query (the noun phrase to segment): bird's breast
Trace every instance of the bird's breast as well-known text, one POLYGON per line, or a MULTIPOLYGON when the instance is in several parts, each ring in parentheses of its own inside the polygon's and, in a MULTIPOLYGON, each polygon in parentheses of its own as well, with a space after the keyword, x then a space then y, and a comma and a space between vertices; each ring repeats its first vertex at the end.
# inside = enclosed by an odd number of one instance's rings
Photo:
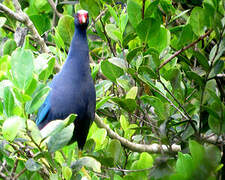
POLYGON ((53 84, 51 91, 50 102, 51 100, 52 109, 51 109, 54 114, 59 114, 59 116, 65 115, 64 116, 65 119, 69 114, 74 113, 83 116, 83 114, 87 113, 88 109, 88 106, 91 101, 90 97, 95 93, 94 89, 94 85, 92 79, 91 80, 71 80, 67 79, 62 81, 61 82, 60 79, 56 82, 58 83, 53 84))

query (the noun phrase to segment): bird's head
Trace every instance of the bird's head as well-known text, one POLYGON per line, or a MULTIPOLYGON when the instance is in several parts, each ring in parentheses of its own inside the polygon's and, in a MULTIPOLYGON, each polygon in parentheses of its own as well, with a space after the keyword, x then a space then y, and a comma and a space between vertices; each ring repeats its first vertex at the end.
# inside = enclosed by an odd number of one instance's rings
POLYGON ((87 28, 89 21, 88 11, 82 10, 80 10, 76 13, 75 18, 75 24, 78 28, 79 27, 87 28))

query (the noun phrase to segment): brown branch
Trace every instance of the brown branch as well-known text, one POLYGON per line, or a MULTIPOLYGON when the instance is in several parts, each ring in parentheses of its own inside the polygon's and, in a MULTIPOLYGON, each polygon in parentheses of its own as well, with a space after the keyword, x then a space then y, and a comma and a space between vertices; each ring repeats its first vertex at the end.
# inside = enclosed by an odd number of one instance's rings
POLYGON ((58 11, 56 8, 56 4, 51 0, 48 0, 48 2, 55 13, 60 19, 63 15, 59 12, 58 11))
POLYGON ((211 35, 209 34, 213 31, 211 30, 209 30, 209 31, 205 33, 205 34, 201 36, 196 40, 190 44, 177 51, 167 59, 159 66, 158 71, 164 66, 168 63, 174 58, 184 51, 195 45, 197 43, 202 40, 209 35, 211 35))
MULTIPOLYGON (((15 30, 11 27, 5 24, 1 27, 13 33, 15 33, 15 30)), ((56 44, 54 44, 54 43, 49 41, 45 41, 46 45, 50 46, 54 46, 55 48, 56 44)), ((29 38, 34 41, 35 41, 35 40, 31 35, 29 38)))
POLYGON ((147 0, 143 0, 142 3, 142 19, 144 19, 145 6, 145 1, 147 0))
POLYGON ((44 41, 39 34, 37 30, 32 22, 29 18, 27 14, 23 12, 19 3, 18 0, 13 0, 13 3, 16 10, 16 12, 13 11, 2 4, 0 2, 0 10, 4 11, 5 13, 14 19, 15 19, 20 22, 26 25, 32 34, 34 38, 38 43, 40 45, 41 51, 47 53, 49 51, 47 46, 46 45, 44 41))
POLYGON ((40 46, 42 52, 47 53, 49 52, 48 48, 43 39, 42 39, 34 25, 26 13, 23 12, 19 3, 18 0, 13 0, 13 3, 16 10, 18 14, 22 17, 23 17, 24 21, 23 23, 26 25, 32 34, 34 38, 38 43, 40 46))
POLYGON ((17 13, 16 13, 1 3, 0 4, 0 10, 1 10, 8 15, 14 19, 16 19, 18 21, 23 23, 25 21, 24 17, 21 16, 17 13))
POLYGON ((99 15, 94 19, 93 20, 91 24, 88 28, 88 30, 92 27, 94 26, 95 22, 96 22, 106 13, 108 9, 107 8, 105 9, 102 11, 101 11, 99 15))
POLYGON ((106 38, 111 51, 114 57, 115 56, 116 58, 116 53, 111 43, 111 40, 108 36, 106 32, 105 27, 100 17, 100 21, 103 29, 103 32, 106 38))
POLYGON ((158 81, 162 84, 163 87, 170 95, 175 101, 179 106, 178 109, 180 107, 184 112, 187 117, 189 121, 189 122, 196 133, 197 133, 197 130, 193 121, 192 120, 192 119, 185 109, 177 99, 170 91, 166 86, 161 80, 159 77, 158 81))
POLYGON ((167 145, 163 145, 155 144, 156 143, 149 145, 139 144, 132 142, 131 142, 123 137, 120 136, 112 130, 109 126, 110 125, 106 125, 96 113, 95 115, 95 123, 96 123, 98 127, 106 129, 107 133, 110 138, 119 140, 122 145, 133 151, 140 152, 158 153, 160 153, 163 151, 164 153, 175 152, 181 151, 181 147, 179 145, 173 144, 170 149, 167 145))
POLYGON ((25 167, 23 170, 16 175, 13 179, 15 179, 15 180, 19 178, 27 169, 25 167))

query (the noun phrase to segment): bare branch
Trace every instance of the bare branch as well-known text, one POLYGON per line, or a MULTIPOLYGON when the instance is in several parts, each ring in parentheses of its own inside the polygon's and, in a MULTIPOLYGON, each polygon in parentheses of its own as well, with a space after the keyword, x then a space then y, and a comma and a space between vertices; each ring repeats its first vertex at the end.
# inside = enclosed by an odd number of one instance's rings
POLYGON ((95 122, 98 126, 98 127, 106 129, 107 133, 110 138, 119 140, 122 145, 133 151, 140 152, 158 153, 161 153, 162 151, 166 153, 172 152, 176 152, 181 151, 181 147, 179 145, 173 144, 170 149, 167 145, 163 145, 155 144, 155 143, 150 145, 138 144, 130 141, 120 136, 112 130, 109 126, 105 124, 97 114, 95 114, 95 122))
POLYGON ((211 30, 209 30, 209 31, 205 33, 205 34, 201 36, 195 41, 188 45, 177 51, 171 56, 167 59, 159 66, 158 71, 164 66, 168 63, 174 58, 184 51, 195 45, 197 43, 209 35, 211 35, 209 34, 213 31, 211 30))
POLYGON ((15 7, 17 12, 24 20, 24 22, 23 22, 28 28, 32 34, 34 38, 39 44, 42 52, 47 53, 49 52, 48 48, 43 39, 42 39, 34 25, 26 13, 23 12, 19 3, 18 0, 13 0, 14 7, 15 7))
POLYGON ((32 34, 35 41, 37 41, 40 46, 41 50, 41 51, 46 53, 49 52, 48 48, 45 43, 44 41, 39 34, 37 30, 32 22, 29 18, 27 14, 23 12, 19 3, 18 0, 13 0, 13 3, 16 10, 16 12, 13 11, 7 7, 0 3, 0 10, 4 11, 6 14, 20 22, 26 25, 32 34))
POLYGON ((13 11, 7 7, 0 3, 0 10, 1 10, 11 17, 22 23, 24 23, 25 20, 24 17, 21 16, 13 11))
POLYGON ((62 14, 58 12, 56 8, 56 4, 51 0, 48 0, 49 3, 53 10, 59 18, 63 16, 62 14))

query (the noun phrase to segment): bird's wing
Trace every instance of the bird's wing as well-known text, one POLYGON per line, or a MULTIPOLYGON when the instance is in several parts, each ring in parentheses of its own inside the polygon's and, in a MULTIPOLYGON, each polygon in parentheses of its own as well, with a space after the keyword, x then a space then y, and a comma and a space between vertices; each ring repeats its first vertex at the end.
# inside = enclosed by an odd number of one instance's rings
POLYGON ((37 117, 36 120, 36 124, 38 125, 44 120, 50 109, 50 96, 48 95, 46 99, 45 100, 45 101, 41 106, 38 111, 37 117))

